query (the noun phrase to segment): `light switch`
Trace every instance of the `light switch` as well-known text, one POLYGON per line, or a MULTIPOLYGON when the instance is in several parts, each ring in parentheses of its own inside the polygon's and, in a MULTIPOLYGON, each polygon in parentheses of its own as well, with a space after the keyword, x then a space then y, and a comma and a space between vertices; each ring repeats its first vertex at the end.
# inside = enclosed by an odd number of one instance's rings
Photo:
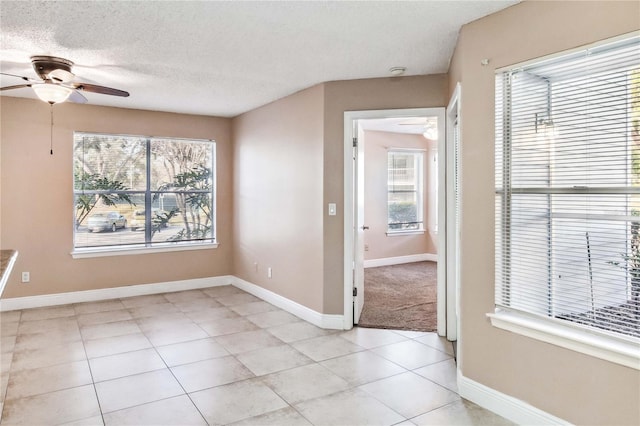
POLYGON ((336 203, 329 203, 328 206, 328 214, 331 216, 335 216, 337 212, 337 210, 336 203))

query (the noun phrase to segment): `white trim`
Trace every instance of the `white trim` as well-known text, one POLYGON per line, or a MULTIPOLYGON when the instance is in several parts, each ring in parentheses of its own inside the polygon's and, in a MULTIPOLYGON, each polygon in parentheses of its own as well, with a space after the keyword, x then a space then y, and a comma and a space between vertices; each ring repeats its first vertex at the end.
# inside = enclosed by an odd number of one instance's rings
POLYGON ((570 425, 571 423, 539 409, 525 402, 488 387, 464 376, 463 376, 459 370, 457 379, 459 395, 463 398, 467 399, 517 424, 528 425, 570 425))
POLYGON ((318 312, 257 285, 233 276, 232 284, 236 287, 245 291, 294 315, 308 322, 325 329, 335 329, 342 330, 344 324, 343 315, 338 315, 322 314, 318 312))
MULTIPOLYGON (((344 111, 344 118, 344 204, 344 226, 343 230, 344 250, 343 285, 344 289, 343 298, 343 307, 343 329, 351 329, 353 325, 353 300, 352 291, 353 283, 354 253, 354 194, 353 187, 354 183, 353 150, 353 130, 354 122, 360 119, 369 119, 398 117, 435 115, 439 118, 439 122, 444 123, 444 107, 434 108, 417 108, 382 110, 344 111)), ((444 141, 443 132, 439 133, 439 142, 444 141)))
POLYGON ((520 313, 497 309, 495 313, 487 314, 493 326, 502 329, 548 343, 629 367, 640 371, 640 345, 635 341, 631 339, 618 338, 563 324, 558 321, 546 321, 542 318, 533 317, 520 313))
POLYGON ((403 256, 384 258, 364 260, 364 267, 368 268, 393 265, 409 263, 424 261, 438 262, 438 254, 423 253, 421 254, 407 255, 403 256))
POLYGON ((112 299, 117 298, 171 292, 219 286, 232 284, 234 276, 220 276, 218 277, 212 277, 159 283, 125 286, 110 288, 43 295, 4 299, 0 299, 0 312, 41 307, 61 305, 112 299))
POLYGON ((228 275, 223 276, 168 282, 118 287, 112 288, 23 297, 18 298, 0 299, 0 312, 34 308, 104 300, 127 297, 164 293, 228 285, 232 285, 266 301, 304 320, 324 329, 333 329, 342 330, 344 324, 343 315, 322 314, 268 290, 234 276, 228 275))
POLYGON ((535 63, 553 60, 560 57, 581 52, 586 52, 597 47, 640 36, 640 31, 633 31, 631 32, 610 38, 609 38, 575 48, 569 49, 559 52, 557 52, 533 59, 528 60, 494 69, 496 74, 515 68, 523 68, 535 63))
POLYGON ((426 231, 424 230, 426 229, 421 229, 419 230, 387 230, 386 232, 386 236, 389 237, 393 237, 419 235, 424 235, 426 231))
POLYGON ((210 249, 214 249, 218 248, 219 244, 210 242, 204 243, 186 243, 167 243, 166 244, 158 243, 154 244, 155 247, 129 247, 125 246, 102 248, 97 248, 85 249, 79 248, 71 252, 72 257, 76 259, 100 257, 113 256, 146 254, 196 250, 210 249))
POLYGON ((0 296, 1 296, 6 285, 15 263, 18 256, 18 251, 15 251, 12 255, 7 262, 5 269, 5 270, 0 277, 0 296))
MULTIPOLYGON (((440 178, 444 184, 439 187, 439 206, 444 205, 439 212, 439 219, 444 217, 442 224, 444 231, 442 236, 438 236, 438 252, 444 252, 445 261, 439 271, 438 282, 443 286, 438 288, 439 295, 446 295, 443 306, 438 305, 438 324, 443 324, 442 328, 438 328, 439 334, 451 341, 457 340, 459 336, 458 328, 459 316, 459 309, 458 305, 460 282, 460 231, 459 226, 462 219, 455 216, 461 212, 460 205, 456 210, 456 204, 462 197, 455 198, 456 179, 460 179, 461 159, 455 157, 461 153, 460 145, 462 141, 461 128, 462 119, 461 108, 461 85, 458 81, 456 85, 447 108, 446 119, 447 143, 445 147, 441 148, 445 158, 439 165, 440 178), (458 148, 456 153, 455 126, 456 120, 458 127, 458 148), (458 176, 455 169, 456 160, 458 161, 458 176)), ((458 182, 458 191, 461 191, 461 182, 458 182)))

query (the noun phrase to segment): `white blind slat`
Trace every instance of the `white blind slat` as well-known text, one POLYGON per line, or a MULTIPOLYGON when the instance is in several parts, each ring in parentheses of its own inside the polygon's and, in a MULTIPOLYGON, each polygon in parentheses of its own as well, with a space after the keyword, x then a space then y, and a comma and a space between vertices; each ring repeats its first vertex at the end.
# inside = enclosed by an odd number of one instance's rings
POLYGON ((640 339, 640 133, 640 37, 635 37, 596 48, 500 72, 496 76, 496 305, 640 339))

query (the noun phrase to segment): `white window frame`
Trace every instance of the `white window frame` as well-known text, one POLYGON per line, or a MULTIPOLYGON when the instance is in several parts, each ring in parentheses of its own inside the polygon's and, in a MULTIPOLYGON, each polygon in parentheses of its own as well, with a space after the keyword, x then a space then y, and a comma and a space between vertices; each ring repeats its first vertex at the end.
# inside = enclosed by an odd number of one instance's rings
MULTIPOLYGON (((487 314, 493 326, 505 330, 548 343, 635 369, 640 371, 640 345, 638 339, 631 336, 619 335, 583 326, 579 324, 553 318, 547 318, 519 311, 496 307, 495 311, 487 314)), ((560 56, 590 49, 608 43, 640 35, 640 33, 636 32, 612 39, 592 44, 592 45, 571 51, 557 54, 496 70, 497 73, 524 66, 534 62, 540 62, 560 56)), ((496 281, 496 286, 500 285, 496 281)))
MULTIPOLYGON (((424 219, 424 211, 425 189, 424 178, 425 150, 417 149, 394 148, 390 148, 387 153, 387 158, 392 153, 410 154, 414 156, 416 172, 416 214, 419 224, 418 229, 391 229, 388 223, 386 236, 396 236, 416 234, 424 234, 425 230, 424 219)), ((389 221, 389 186, 387 186, 387 224, 389 221)), ((388 162, 387 160, 387 177, 389 171, 388 162)))
MULTIPOLYGON (((113 134, 90 132, 74 132, 74 145, 76 135, 82 135, 116 137, 130 137, 138 139, 145 139, 147 142, 154 139, 188 142, 203 142, 211 144, 212 154, 211 192, 212 196, 211 204, 212 226, 213 234, 211 238, 200 240, 144 243, 132 245, 120 245, 85 247, 75 247, 76 220, 75 205, 74 200, 73 223, 73 242, 74 246, 70 254, 75 259, 111 256, 131 255, 170 252, 210 249, 216 249, 219 245, 217 238, 217 212, 216 199, 217 189, 216 144, 215 140, 208 140, 189 138, 179 138, 148 136, 113 134)), ((148 187, 143 193, 150 191, 148 187)), ((140 193, 140 189, 132 192, 140 193)), ((73 193, 77 193, 74 188, 73 193)))

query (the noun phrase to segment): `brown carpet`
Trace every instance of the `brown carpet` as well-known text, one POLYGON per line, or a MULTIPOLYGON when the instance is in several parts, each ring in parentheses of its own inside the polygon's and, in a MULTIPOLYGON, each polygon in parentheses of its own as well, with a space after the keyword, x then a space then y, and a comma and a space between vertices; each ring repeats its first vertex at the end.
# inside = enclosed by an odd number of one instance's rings
POLYGON ((413 263, 364 269, 364 306, 358 326, 374 328, 385 328, 420 331, 436 331, 437 325, 436 299, 437 295, 437 264, 433 262, 417 262, 413 263))

